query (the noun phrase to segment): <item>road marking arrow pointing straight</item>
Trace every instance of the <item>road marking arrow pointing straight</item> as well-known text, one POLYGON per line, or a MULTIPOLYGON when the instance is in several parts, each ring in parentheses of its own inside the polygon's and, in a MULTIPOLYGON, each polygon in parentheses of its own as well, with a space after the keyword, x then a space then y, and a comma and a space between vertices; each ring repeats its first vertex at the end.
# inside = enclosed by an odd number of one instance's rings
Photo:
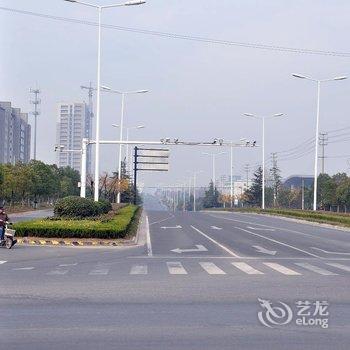
POLYGON ((270 255, 276 255, 277 251, 272 251, 264 248, 260 246, 253 246, 253 248, 255 248, 257 252, 270 255))
POLYGON ((182 229, 182 226, 178 225, 177 226, 169 227, 163 226, 160 228, 165 229, 182 229))
POLYGON ((216 230, 222 230, 222 228, 214 226, 211 226, 211 229, 216 230))
POLYGON ((247 227, 247 228, 252 230, 267 231, 273 231, 271 232, 275 231, 275 229, 267 228, 259 228, 248 226, 247 227))
POLYGON ((202 245, 196 245, 197 248, 195 249, 181 249, 179 248, 171 250, 173 252, 181 254, 181 253, 198 252, 203 252, 208 251, 208 249, 202 245))

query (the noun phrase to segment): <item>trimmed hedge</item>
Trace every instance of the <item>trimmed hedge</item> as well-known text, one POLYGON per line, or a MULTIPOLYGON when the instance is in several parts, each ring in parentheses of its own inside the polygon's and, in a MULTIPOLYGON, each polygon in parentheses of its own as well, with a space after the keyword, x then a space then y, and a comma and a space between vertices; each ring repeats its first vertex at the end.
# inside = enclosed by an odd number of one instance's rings
POLYGON ((129 230, 133 225, 140 207, 129 205, 122 208, 110 219, 93 220, 85 219, 80 220, 72 219, 50 220, 49 219, 28 221, 15 224, 14 228, 18 237, 26 237, 30 236, 48 238, 84 238, 111 239, 124 238, 130 233, 129 230))
POLYGON ((267 214, 279 216, 288 217, 314 222, 323 223, 342 226, 346 227, 350 227, 350 214, 343 213, 339 213, 320 211, 303 210, 293 209, 283 209, 275 208, 267 209, 263 210, 258 208, 246 208, 224 209, 219 209, 222 210, 236 212, 241 212, 263 214, 267 214))
POLYGON ((75 218, 82 218, 93 217, 108 213, 112 208, 111 204, 105 200, 100 200, 99 202, 95 202, 91 199, 88 199, 75 196, 69 196, 59 200, 55 205, 54 209, 54 213, 56 217, 75 218))

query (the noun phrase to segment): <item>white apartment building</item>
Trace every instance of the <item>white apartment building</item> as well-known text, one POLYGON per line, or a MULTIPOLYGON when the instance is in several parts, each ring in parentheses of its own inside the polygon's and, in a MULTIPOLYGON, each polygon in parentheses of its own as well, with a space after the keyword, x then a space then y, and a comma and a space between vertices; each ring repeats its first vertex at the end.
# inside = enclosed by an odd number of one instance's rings
MULTIPOLYGON (((66 167, 68 166, 80 172, 81 170, 81 152, 68 152, 66 151, 81 150, 82 146, 82 140, 84 137, 91 138, 91 130, 89 118, 90 117, 89 108, 85 102, 62 102, 58 104, 57 115, 58 115, 57 124, 57 137, 56 142, 60 147, 64 146, 60 152, 57 152, 57 165, 60 167, 66 167)), ((89 161, 87 167, 87 172, 91 173, 91 164, 89 161)))

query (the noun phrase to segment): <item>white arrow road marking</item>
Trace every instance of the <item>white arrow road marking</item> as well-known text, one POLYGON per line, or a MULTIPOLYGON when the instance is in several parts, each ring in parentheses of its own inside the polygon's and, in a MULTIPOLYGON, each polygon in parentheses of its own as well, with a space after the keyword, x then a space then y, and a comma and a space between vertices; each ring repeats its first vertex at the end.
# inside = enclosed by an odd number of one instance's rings
POLYGON ((222 230, 222 228, 216 226, 212 226, 210 227, 214 230, 222 230))
POLYGON ((267 231, 271 231, 271 232, 275 231, 275 229, 269 228, 259 228, 248 226, 247 227, 247 228, 252 230, 267 231))
POLYGON ((253 246, 253 248, 255 248, 257 252, 265 254, 274 255, 276 255, 277 251, 272 251, 267 249, 260 246, 253 246))
POLYGON ((169 227, 163 226, 160 228, 165 229, 182 229, 182 226, 178 225, 177 226, 169 227))
POLYGON ((0 264, 3 264, 7 262, 8 261, 0 261, 0 264))
POLYGON ((179 248, 171 250, 173 252, 177 253, 181 254, 179 253, 197 252, 203 252, 208 251, 208 249, 202 245, 196 245, 197 248, 195 249, 181 249, 179 248))
POLYGON ((344 252, 337 252, 329 251, 314 247, 311 247, 311 249, 313 249, 323 252, 327 254, 331 254, 344 255, 350 255, 350 253, 344 252))

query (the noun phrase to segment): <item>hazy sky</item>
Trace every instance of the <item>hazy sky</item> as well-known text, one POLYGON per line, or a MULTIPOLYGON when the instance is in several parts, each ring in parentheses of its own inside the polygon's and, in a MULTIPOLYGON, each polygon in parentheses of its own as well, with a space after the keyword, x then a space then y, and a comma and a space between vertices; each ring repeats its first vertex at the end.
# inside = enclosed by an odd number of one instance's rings
MULTIPOLYGON (((286 114, 286 118, 271 120, 266 123, 266 153, 277 152, 295 147, 314 136, 316 107, 316 86, 313 82, 292 78, 290 74, 295 72, 321 78, 350 74, 350 58, 292 53, 222 45, 145 35, 110 29, 103 29, 102 82, 119 90, 150 89, 151 93, 127 98, 126 125, 145 124, 148 128, 133 132, 132 137, 144 140, 158 140, 163 137, 205 141, 218 137, 227 140, 237 140, 244 137, 261 141, 261 122, 240 116, 245 112, 267 115, 282 112, 286 114)), ((350 2, 345 0, 259 0, 175 0, 148 0, 147 5, 106 10, 102 22, 114 25, 233 41, 322 50, 350 52, 348 37, 350 30, 350 2)), ((28 89, 37 85, 42 89, 42 103, 38 134, 38 157, 47 162, 55 162, 54 145, 55 141, 56 103, 63 100, 87 100, 86 93, 80 90, 80 85, 96 80, 96 58, 97 32, 95 27, 13 13, 0 9, 0 100, 8 100, 25 111, 30 110, 28 89)), ((171 171, 167 173, 142 174, 141 179, 148 185, 181 182, 194 170, 205 170, 199 177, 200 184, 208 182, 211 175, 210 159, 200 153, 211 149, 177 147, 171 154, 171 171)), ((321 96, 321 131, 350 127, 350 80, 323 84, 321 96)), ((96 21, 95 10, 59 0, 0 0, 0 6, 50 15, 96 21)), ((120 123, 120 98, 115 95, 103 95, 102 102, 102 139, 118 139, 117 130, 110 127, 112 123, 120 123)), ((348 171, 350 158, 349 141, 330 143, 326 150, 328 156, 345 156, 349 158, 330 158, 326 160, 326 172, 348 171)), ((285 176, 298 173, 313 174, 313 153, 299 159, 278 162, 285 176)), ((261 149, 237 149, 235 153, 235 174, 243 174, 244 163, 256 164, 261 158, 261 149)), ((115 170, 117 155, 115 146, 102 146, 101 170, 115 170)), ((217 176, 229 173, 229 157, 225 155, 217 159, 217 176)), ((104 5, 113 2, 108 0, 90 0, 104 5)), ((350 133, 350 129, 332 135, 350 133)), ((336 141, 349 136, 331 139, 336 141)))

